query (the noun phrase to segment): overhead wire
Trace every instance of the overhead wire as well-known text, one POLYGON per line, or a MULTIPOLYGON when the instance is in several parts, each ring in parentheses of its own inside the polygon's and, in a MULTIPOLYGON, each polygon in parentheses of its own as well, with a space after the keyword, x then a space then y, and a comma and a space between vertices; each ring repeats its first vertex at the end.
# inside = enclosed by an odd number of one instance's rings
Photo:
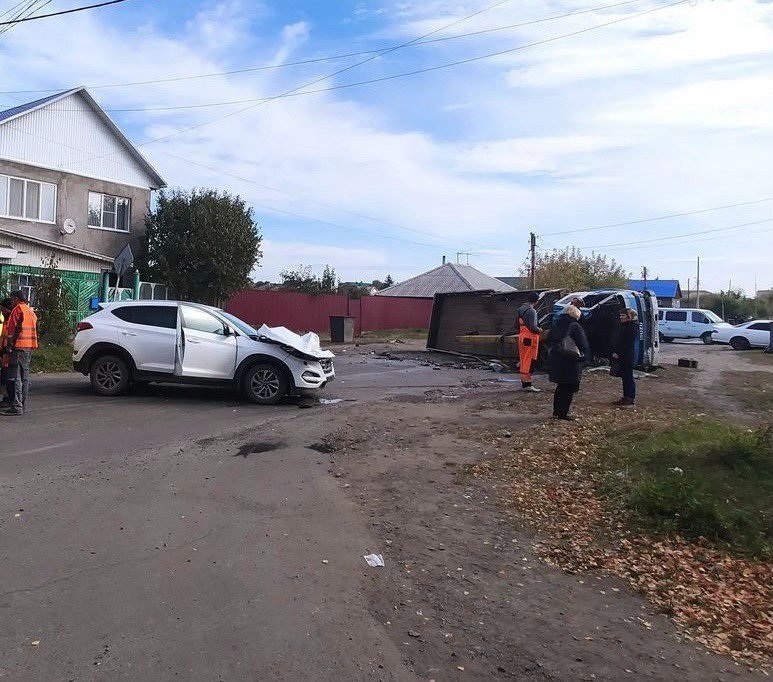
POLYGON ((608 244, 581 246, 573 247, 579 250, 603 249, 665 241, 684 237, 700 235, 717 232, 737 229, 761 224, 773 221, 772 217, 719 228, 714 228, 679 234, 634 241, 622 242, 608 244))
POLYGON ((225 118, 236 115, 257 106, 276 100, 337 91, 367 85, 375 84, 427 73, 501 56, 566 38, 575 36, 679 5, 691 2, 693 0, 678 0, 662 6, 593 26, 568 33, 524 44, 511 48, 429 67, 425 67, 406 72, 377 77, 360 81, 329 86, 310 90, 305 89, 332 76, 323 77, 304 86, 300 86, 289 91, 264 97, 193 104, 150 107, 104 107, 105 111, 117 113, 191 110, 196 109, 249 104, 250 106, 237 110, 167 135, 140 143, 149 144, 209 125, 225 118))
MULTIPOLYGON (((89 90, 109 89, 159 84, 264 71, 307 65, 373 54, 379 56, 392 49, 388 47, 300 60, 216 72, 121 83, 92 85, 86 86, 89 90)), ((407 47, 415 47, 460 39, 542 23, 578 15, 640 3, 647 0, 624 0, 623 2, 601 5, 556 15, 495 27, 458 34, 416 41, 407 47)), ((24 94, 57 92, 71 89, 75 86, 57 88, 3 91, 0 94, 24 94)))
POLYGON ((714 211, 753 205, 765 202, 773 201, 773 196, 755 200, 723 205, 696 210, 667 214, 659 216, 636 220, 607 224, 598 226, 574 229, 542 233, 541 236, 546 237, 569 234, 593 231, 612 228, 629 226, 667 219, 701 214, 714 211))
MULTIPOLYGON (((90 5, 78 7, 46 14, 30 16, 10 21, 0 22, 0 26, 11 25, 15 25, 20 23, 60 16, 99 8, 124 2, 128 0, 108 0, 108 1, 90 5)), ((52 0, 49 0, 43 4, 48 5, 52 0)))
MULTIPOLYGON (((135 146, 143 146, 166 140, 188 132, 194 131, 245 112, 270 101, 294 96, 339 90, 360 85, 382 82, 466 64, 514 52, 536 46, 579 35, 625 21, 635 19, 648 14, 690 2, 693 0, 676 0, 676 1, 645 11, 568 33, 504 50, 399 74, 391 75, 351 84, 344 84, 314 91, 298 92, 306 88, 363 64, 375 60, 377 56, 372 57, 276 95, 254 101, 250 105, 176 131, 140 142, 135 146)), ((394 51, 444 29, 442 27, 426 35, 392 49, 394 51)), ((502 3, 497 3, 487 9, 497 6, 502 3)), ((487 10, 480 10, 476 15, 487 10)), ((460 23, 464 19, 453 22, 460 23)))
POLYGON ((14 27, 19 21, 28 16, 43 6, 50 3, 52 0, 28 0, 25 2, 20 3, 20 5, 24 5, 12 16, 10 20, 4 22, 0 22, 0 34, 6 33, 14 27))

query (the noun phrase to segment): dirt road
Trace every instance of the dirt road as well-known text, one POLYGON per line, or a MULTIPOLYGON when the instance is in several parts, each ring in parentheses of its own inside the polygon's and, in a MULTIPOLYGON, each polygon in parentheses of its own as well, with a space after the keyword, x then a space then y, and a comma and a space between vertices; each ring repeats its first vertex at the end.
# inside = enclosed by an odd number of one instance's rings
MULTIPOLYGON (((327 395, 348 401, 304 410, 294 405, 258 411, 227 396, 160 388, 122 401, 94 401, 74 375, 39 382, 29 442, 4 425, 0 478, 0 611, 3 615, 0 672, 6 679, 141 680, 544 679, 739 679, 753 676, 743 668, 679 640, 673 627, 621 584, 604 579, 572 576, 539 562, 531 548, 532 538, 515 529, 488 489, 464 478, 464 466, 495 454, 479 447, 470 426, 508 433, 544 419, 549 394, 522 395, 489 372, 437 367, 420 359, 387 360, 367 348, 341 355, 339 381, 327 395), (362 557, 371 552, 384 554, 386 568, 370 568, 362 557)), ((592 392, 580 395, 587 409, 607 396, 592 392)))

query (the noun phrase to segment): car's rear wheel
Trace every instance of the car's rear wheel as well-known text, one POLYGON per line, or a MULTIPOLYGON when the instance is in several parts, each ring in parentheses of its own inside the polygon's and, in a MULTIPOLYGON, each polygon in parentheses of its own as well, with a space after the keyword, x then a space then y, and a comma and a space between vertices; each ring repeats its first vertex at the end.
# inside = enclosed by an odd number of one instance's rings
POLYGON ((733 349, 738 351, 743 350, 748 350, 750 347, 750 343, 748 339, 738 336, 740 337, 734 337, 730 340, 730 344, 733 349))
POLYGON ((704 344, 709 345, 713 344, 713 340, 712 333, 710 332, 706 332, 700 336, 701 340, 704 344))
POLYGON ((130 372, 127 364, 121 357, 114 355, 105 355, 98 358, 91 364, 90 377, 91 384, 96 393, 105 396, 115 396, 125 394, 130 384, 130 372))
POLYGON ((257 404, 272 405, 279 403, 288 395, 289 385, 284 371, 278 366, 267 363, 262 363, 250 367, 245 374, 243 385, 244 393, 249 400, 257 404))

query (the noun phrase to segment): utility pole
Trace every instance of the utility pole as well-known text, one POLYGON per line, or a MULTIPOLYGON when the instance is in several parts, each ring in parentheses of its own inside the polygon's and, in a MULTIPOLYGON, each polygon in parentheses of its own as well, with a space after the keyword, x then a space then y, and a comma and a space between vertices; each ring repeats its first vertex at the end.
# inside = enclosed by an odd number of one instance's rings
POLYGON ((531 289, 534 290, 536 289, 536 235, 533 231, 530 234, 530 281, 531 289))
POLYGON ((690 306, 691 290, 690 285, 691 287, 691 281, 689 277, 687 280, 687 303, 688 307, 690 306))
POLYGON ((697 269, 696 290, 696 307, 700 309, 700 256, 697 259, 697 269))
POLYGON ((643 266, 642 269, 643 289, 647 290, 647 285, 648 271, 647 266, 643 266))

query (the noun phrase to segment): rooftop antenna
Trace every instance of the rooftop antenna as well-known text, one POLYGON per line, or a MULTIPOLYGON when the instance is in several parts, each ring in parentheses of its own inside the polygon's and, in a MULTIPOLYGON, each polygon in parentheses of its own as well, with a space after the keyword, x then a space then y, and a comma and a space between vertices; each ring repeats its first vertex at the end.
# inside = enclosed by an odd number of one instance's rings
POLYGON ((467 252, 457 252, 456 255, 456 263, 461 265, 460 261, 462 256, 466 256, 466 265, 469 265, 469 257, 471 254, 467 252))

